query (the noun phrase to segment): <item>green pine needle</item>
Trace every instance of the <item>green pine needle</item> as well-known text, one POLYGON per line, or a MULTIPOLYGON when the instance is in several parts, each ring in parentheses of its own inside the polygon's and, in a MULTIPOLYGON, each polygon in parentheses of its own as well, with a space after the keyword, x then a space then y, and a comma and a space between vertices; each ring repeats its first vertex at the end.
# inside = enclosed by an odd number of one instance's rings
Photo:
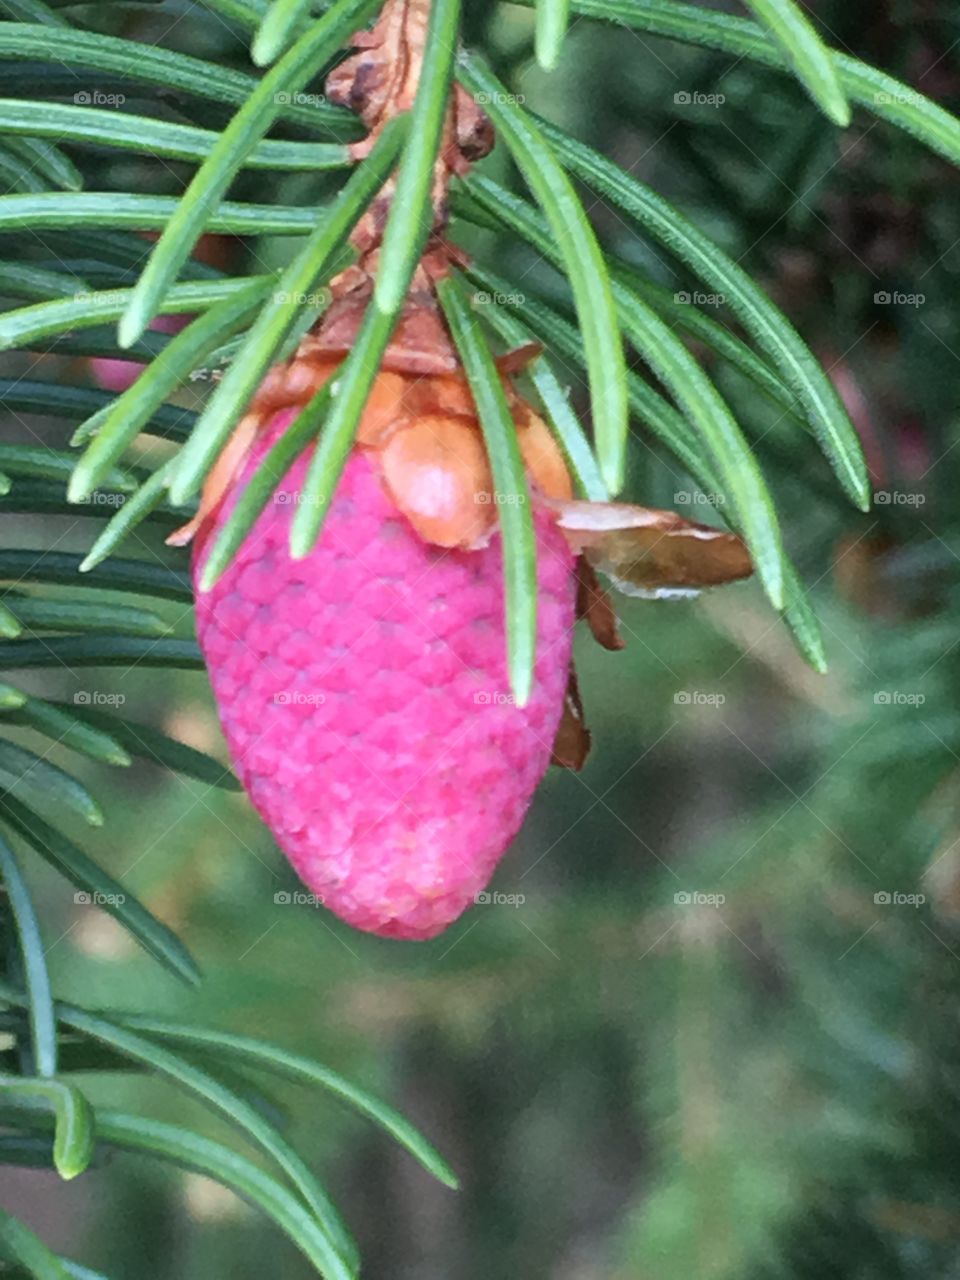
POLYGON ((153 251, 124 312, 117 332, 121 347, 131 347, 164 304, 180 270, 207 223, 212 209, 220 202, 247 155, 266 134, 285 102, 317 73, 357 27, 363 23, 377 7, 377 0, 338 0, 259 83, 216 142, 195 175, 153 251))
POLYGON ((747 4, 771 33, 811 96, 833 123, 846 128, 851 119, 851 110, 830 52, 823 44, 800 6, 792 0, 746 0, 747 4))
POLYGON ((570 9, 570 0, 537 0, 537 20, 535 38, 535 48, 537 60, 541 67, 549 71, 555 68, 559 60, 569 21, 570 9))
POLYGON ((478 320, 471 313, 457 281, 449 279, 438 284, 438 295, 463 364, 477 409, 492 470, 496 508, 502 540, 508 663, 512 693, 521 707, 526 705, 533 686, 537 633, 537 587, 536 544, 529 488, 517 438, 516 428, 492 354, 483 339, 478 320))
POLYGON ((384 233, 374 293, 374 304, 383 313, 391 315, 399 311, 407 294, 413 274, 434 221, 432 198, 436 163, 447 113, 456 55, 460 15, 460 0, 433 0, 425 42, 423 67, 411 116, 410 134, 400 164, 389 216, 384 233))
POLYGON ((578 318, 587 357, 598 459, 604 479, 612 494, 621 491, 624 476, 628 418, 625 357, 609 277, 603 256, 577 195, 540 129, 478 58, 461 62, 460 79, 487 111, 542 208, 562 257, 576 302, 578 318))
POLYGON ((355 172, 274 287, 224 377, 205 408, 175 466, 170 485, 172 502, 180 504, 192 496, 213 464, 250 399, 320 279, 388 175, 407 130, 407 121, 400 117, 385 129, 367 160, 355 172))
POLYGON ((397 315, 382 313, 371 305, 367 311, 350 353, 337 371, 328 398, 324 387, 302 411, 289 428, 302 432, 323 425, 291 526, 290 548, 293 559, 302 559, 309 555, 317 541, 351 448, 359 422, 397 321, 397 315))

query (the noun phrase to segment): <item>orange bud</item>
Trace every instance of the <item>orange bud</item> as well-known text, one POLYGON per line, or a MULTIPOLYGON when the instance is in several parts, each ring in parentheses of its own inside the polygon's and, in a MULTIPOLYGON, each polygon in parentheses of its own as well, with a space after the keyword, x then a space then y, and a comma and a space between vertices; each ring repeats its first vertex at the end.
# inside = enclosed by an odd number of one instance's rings
POLYGON ((471 547, 486 540, 493 526, 492 481, 488 459, 480 432, 462 419, 428 415, 410 423, 394 434, 380 455, 384 479, 394 501, 424 540, 445 547, 471 547))
MULTIPOLYGON (((469 384, 463 374, 414 374, 382 370, 376 377, 359 425, 356 446, 377 455, 385 484, 397 506, 425 541, 444 547, 470 549, 485 545, 497 525, 490 465, 469 384)), ((220 504, 259 434, 278 412, 303 407, 336 372, 341 360, 311 352, 269 371, 250 408, 207 479, 197 517, 167 540, 179 546, 188 541, 220 504)), ((568 501, 572 496, 571 480, 561 452, 544 423, 505 379, 505 388, 515 421, 521 455, 534 491, 547 500, 568 501)))
POLYGON ((552 499, 567 501, 573 497, 572 483, 564 458, 555 440, 542 420, 533 412, 529 410, 527 426, 519 432, 519 447, 526 471, 541 493, 552 499))

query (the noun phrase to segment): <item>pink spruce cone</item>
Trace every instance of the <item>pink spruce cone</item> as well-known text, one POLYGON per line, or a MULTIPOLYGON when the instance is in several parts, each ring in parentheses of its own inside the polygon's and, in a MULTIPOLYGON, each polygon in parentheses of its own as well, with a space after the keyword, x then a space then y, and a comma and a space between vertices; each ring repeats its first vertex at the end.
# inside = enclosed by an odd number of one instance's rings
MULTIPOLYGON (((574 554, 546 512, 536 511, 539 593, 537 656, 534 689, 526 707, 517 707, 509 696, 499 535, 481 550, 447 550, 422 540, 385 490, 375 455, 357 447, 349 459, 316 549, 305 560, 293 561, 288 552, 289 529, 309 458, 301 458, 252 530, 231 567, 210 592, 197 591, 197 626, 231 756, 253 803, 307 886, 338 916, 357 928, 394 938, 427 939, 437 935, 477 899, 519 827, 548 763, 563 709, 570 665, 576 590, 574 554)), ((295 414, 286 410, 272 417, 196 547, 193 571, 200 572, 207 547, 265 452, 295 414)))

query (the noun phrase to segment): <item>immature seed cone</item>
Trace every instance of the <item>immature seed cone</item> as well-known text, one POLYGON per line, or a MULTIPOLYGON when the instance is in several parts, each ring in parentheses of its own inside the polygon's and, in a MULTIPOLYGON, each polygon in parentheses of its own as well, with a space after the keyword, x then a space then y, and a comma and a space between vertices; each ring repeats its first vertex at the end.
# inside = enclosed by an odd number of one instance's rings
MULTIPOLYGON (((446 114, 432 190, 433 223, 317 545, 307 559, 292 561, 288 537, 311 454, 299 458, 212 591, 199 589, 208 549, 271 446, 355 346, 373 291, 385 224, 397 186, 390 178, 350 236, 359 259, 331 281, 332 303, 290 362, 272 369, 208 481, 199 517, 171 540, 185 542, 196 532, 197 628, 233 761, 251 799, 306 884, 338 915, 358 928, 397 938, 426 939, 438 934, 476 900, 518 828, 550 760, 580 769, 591 744, 571 663, 572 628, 578 611, 607 649, 622 647, 613 606, 593 573, 598 568, 621 589, 636 595, 685 594, 750 575, 751 563, 738 537, 664 512, 623 504, 573 501, 568 470, 549 432, 506 377, 532 357, 529 347, 501 358, 500 368, 528 478, 534 525, 538 583, 536 664, 531 696, 521 709, 509 693, 501 548, 490 468, 476 409, 434 290, 461 256, 445 239, 448 182, 493 146, 490 123, 468 94, 457 89, 446 114)), ((329 99, 355 108, 369 130, 352 157, 367 155, 387 122, 415 102, 430 11, 427 0, 388 0, 374 29, 353 39, 358 52, 338 65, 327 82, 329 99)))
MULTIPOLYGON (((317 545, 307 559, 293 561, 287 548, 309 454, 290 471, 228 570, 208 593, 197 590, 197 626, 231 756, 252 801, 305 883, 331 910, 355 927, 396 938, 427 939, 442 931, 476 900, 521 823, 550 760, 567 690, 576 595, 575 556, 540 499, 570 497, 567 471, 543 424, 514 396, 518 433, 533 487, 539 587, 537 657, 533 694, 522 709, 512 699, 507 673, 501 550, 487 459, 471 399, 461 375, 417 375, 382 371, 317 545)), ((270 410, 245 458, 201 525, 194 556, 195 575, 255 467, 298 410, 278 407, 285 393, 300 401, 331 375, 335 365, 321 360, 276 370, 260 402, 270 410)))

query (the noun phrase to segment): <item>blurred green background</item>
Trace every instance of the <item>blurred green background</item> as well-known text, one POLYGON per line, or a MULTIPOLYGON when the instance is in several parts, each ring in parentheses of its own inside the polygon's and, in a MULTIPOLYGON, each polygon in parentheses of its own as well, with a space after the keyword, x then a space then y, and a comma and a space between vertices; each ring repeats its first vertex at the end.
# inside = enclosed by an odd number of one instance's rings
MULTIPOLYGON (((960 178, 944 161, 862 113, 844 133, 830 127, 791 80, 734 59, 575 20, 560 70, 548 77, 531 66, 532 13, 513 6, 474 3, 468 30, 530 106, 580 135, 680 206, 772 292, 833 374, 869 451, 877 505, 865 516, 847 506, 809 439, 733 372, 701 353, 750 435, 780 504, 789 546, 812 590, 827 635, 830 675, 812 674, 752 583, 691 603, 622 603, 626 652, 609 655, 579 636, 579 674, 596 748, 582 775, 550 773, 493 886, 521 903, 479 906, 431 944, 392 943, 354 932, 323 911, 275 901, 296 882, 247 802, 147 766, 85 772, 110 817, 87 847, 183 936, 207 975, 195 994, 163 975, 114 924, 32 860, 57 989, 65 996, 240 1030, 306 1051, 387 1098, 421 1126, 463 1177, 459 1195, 441 1188, 381 1134, 306 1089, 269 1089, 299 1149, 323 1172, 361 1242, 366 1274, 385 1280, 545 1277, 555 1280, 949 1279, 960 1275, 956 1166, 960 1124, 960 713, 955 692, 960 674, 960 417, 960 178)), ((212 1184, 118 1154, 69 1187, 52 1174, 0 1172, 0 1200, 65 1252, 124 1280, 312 1275, 298 1251, 242 1204, 212 1184)), ((960 108, 960 12, 944 0, 816 5, 830 42, 902 78, 947 107, 960 108)), ((69 700, 80 686, 126 698, 122 711, 224 757, 205 676, 134 671, 32 676, 34 688, 69 700)), ((245 67, 245 37, 194 4, 91 11, 90 26, 245 67)), ((668 457, 636 438, 628 495, 710 521, 712 503, 668 457)), ((91 1078, 92 1099, 227 1132, 161 1083, 132 1075, 91 1078)), ((607 245, 679 293, 696 287, 600 201, 591 211, 607 245)), ((188 167, 84 156, 97 188, 178 192, 188 167)), ((458 234, 522 289, 558 297, 556 277, 524 249, 465 228, 458 234)), ((4 517, 6 545, 88 548, 96 520, 4 517)), ((252 173, 236 185, 238 199, 321 200, 324 180, 252 173)), ((92 381, 83 360, 4 356, 2 375, 92 381)), ((21 415, 2 419, 2 439, 65 445, 70 424, 21 415)), ((290 243, 258 243, 259 258, 281 263, 290 243)), ((189 636, 191 620, 169 605, 165 615, 189 636)), ((200 380, 180 400, 195 405, 208 389, 200 380)), ((226 246, 239 270, 250 246, 226 246)))

